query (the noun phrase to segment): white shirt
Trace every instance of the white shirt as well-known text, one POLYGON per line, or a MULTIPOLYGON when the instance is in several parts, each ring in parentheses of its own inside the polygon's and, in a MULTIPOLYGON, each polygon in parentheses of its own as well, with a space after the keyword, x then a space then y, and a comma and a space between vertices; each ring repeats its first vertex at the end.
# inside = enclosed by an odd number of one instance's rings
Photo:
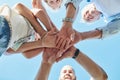
POLYGON ((120 0, 92 0, 94 3, 95 1, 95 3, 97 7, 98 9, 99 7, 99 9, 103 14, 105 17, 109 17, 116 14, 120 13, 120 0))
POLYGON ((10 41, 8 47, 9 49, 11 46, 12 49, 17 50, 23 43, 28 41, 28 36, 30 36, 33 32, 34 31, 31 25, 28 21, 27 19, 26 19, 18 13, 17 12, 15 9, 11 9, 8 5, 5 5, 1 7, 0 12, 1 10, 0 15, 6 16, 4 17, 6 18, 11 29, 11 36, 10 41))

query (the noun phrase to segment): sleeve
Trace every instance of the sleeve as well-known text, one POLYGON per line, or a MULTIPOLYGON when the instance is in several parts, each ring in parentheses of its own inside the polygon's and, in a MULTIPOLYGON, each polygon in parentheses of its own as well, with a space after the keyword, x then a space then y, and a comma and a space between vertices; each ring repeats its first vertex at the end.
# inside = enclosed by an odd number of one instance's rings
POLYGON ((74 6, 77 10, 79 7, 79 5, 82 0, 67 0, 65 3, 66 8, 68 4, 69 3, 73 3, 74 6))
POLYGON ((31 36, 27 36, 27 37, 19 39, 20 40, 15 41, 13 46, 11 48, 15 51, 16 51, 20 48, 23 43, 24 45, 24 43, 29 41, 31 36))
POLYGON ((97 28, 98 30, 102 30, 102 38, 104 38, 110 36, 111 36, 120 32, 120 18, 116 18, 118 19, 115 19, 108 23, 106 26, 97 28))

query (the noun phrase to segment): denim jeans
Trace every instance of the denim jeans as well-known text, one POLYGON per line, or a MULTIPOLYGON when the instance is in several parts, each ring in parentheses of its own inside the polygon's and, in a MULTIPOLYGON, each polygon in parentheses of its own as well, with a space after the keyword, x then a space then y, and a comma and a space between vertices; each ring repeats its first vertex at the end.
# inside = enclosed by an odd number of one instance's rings
POLYGON ((9 24, 8 23, 4 16, 1 16, 0 14, 0 56, 6 51, 10 40, 11 35, 10 30, 9 24))

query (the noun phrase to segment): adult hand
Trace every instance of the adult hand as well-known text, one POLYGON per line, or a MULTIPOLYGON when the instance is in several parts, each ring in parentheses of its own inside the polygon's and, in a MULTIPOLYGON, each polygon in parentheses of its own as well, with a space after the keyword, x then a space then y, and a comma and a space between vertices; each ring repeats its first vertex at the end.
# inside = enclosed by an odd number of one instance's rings
POLYGON ((76 43, 82 40, 82 36, 81 33, 75 30, 74 29, 75 34, 74 38, 74 42, 73 40, 69 45, 64 45, 67 46, 63 49, 60 49, 57 54, 57 58, 58 57, 62 56, 63 53, 72 46, 76 43))
POLYGON ((56 57, 55 56, 58 50, 59 49, 53 48, 44 48, 43 55, 42 55, 44 63, 45 62, 50 63, 54 63, 56 61, 56 57))
POLYGON ((56 47, 55 40, 56 42, 57 35, 56 37, 57 32, 50 31, 46 33, 45 36, 44 36, 40 39, 42 39, 42 46, 47 47, 56 47))
POLYGON ((74 54, 76 50, 76 48, 72 46, 73 47, 71 47, 62 54, 61 57, 57 58, 56 60, 57 62, 60 61, 65 58, 69 58, 73 57, 74 54))
POLYGON ((61 49, 65 49, 66 47, 70 45, 71 41, 74 41, 74 37, 75 33, 73 29, 72 28, 72 23, 66 22, 65 21, 62 27, 62 28, 58 34, 57 40, 56 43, 57 48, 61 49))
POLYGON ((32 7, 35 8, 40 8, 41 6, 41 0, 32 0, 32 7))

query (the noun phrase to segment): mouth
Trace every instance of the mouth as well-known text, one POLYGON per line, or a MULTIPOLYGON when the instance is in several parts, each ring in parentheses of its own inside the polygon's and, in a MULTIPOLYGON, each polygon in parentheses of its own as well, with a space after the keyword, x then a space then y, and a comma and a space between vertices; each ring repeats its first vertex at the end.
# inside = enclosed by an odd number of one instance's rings
POLYGON ((71 80, 71 76, 67 75, 65 75, 64 78, 66 80, 71 80))

